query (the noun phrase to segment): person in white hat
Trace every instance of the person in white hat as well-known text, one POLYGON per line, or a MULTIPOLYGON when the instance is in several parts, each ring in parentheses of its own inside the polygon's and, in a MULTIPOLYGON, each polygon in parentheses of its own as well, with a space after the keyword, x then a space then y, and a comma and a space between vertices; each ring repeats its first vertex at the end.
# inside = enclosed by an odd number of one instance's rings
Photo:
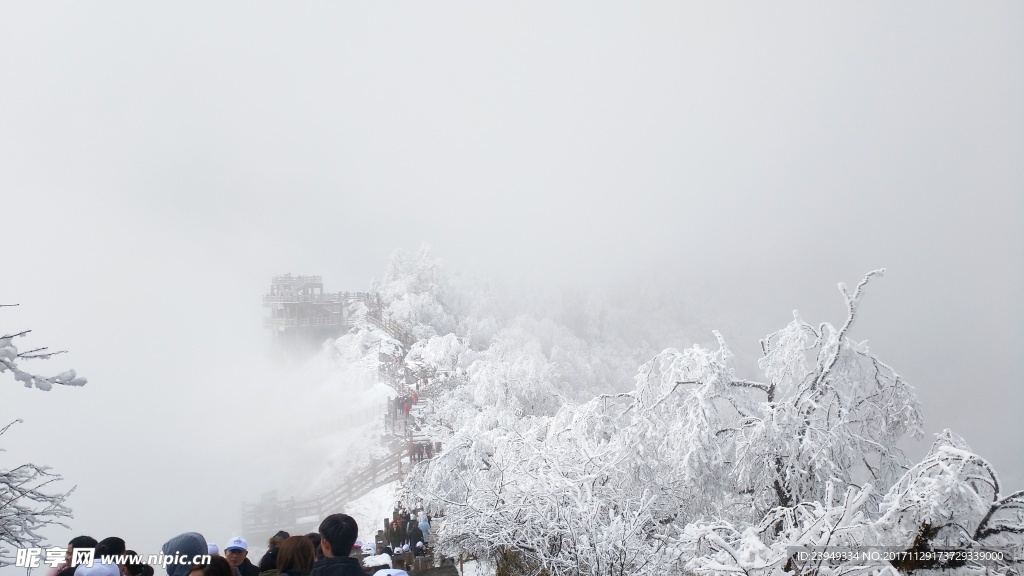
POLYGON ((229 540, 224 549, 225 557, 233 569, 237 571, 239 576, 258 576, 260 572, 258 567, 253 564, 247 557, 248 548, 246 540, 240 536, 236 536, 229 540))

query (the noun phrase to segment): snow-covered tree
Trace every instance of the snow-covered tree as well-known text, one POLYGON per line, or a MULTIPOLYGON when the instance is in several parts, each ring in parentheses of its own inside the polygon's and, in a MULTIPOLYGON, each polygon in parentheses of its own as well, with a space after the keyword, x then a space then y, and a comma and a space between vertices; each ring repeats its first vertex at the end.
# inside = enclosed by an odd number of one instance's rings
MULTIPOLYGON (((40 545, 43 539, 39 533, 42 528, 51 525, 64 525, 60 519, 71 518, 71 510, 64 504, 71 491, 61 494, 54 494, 47 491, 49 485, 62 479, 45 466, 29 463, 10 468, 0 466, 0 567, 11 564, 13 549, 40 545)), ((63 351, 52 352, 43 347, 20 352, 14 342, 15 338, 24 336, 30 331, 25 331, 0 336, 0 374, 11 373, 16 381, 21 382, 27 387, 48 391, 55 385, 82 386, 87 382, 71 369, 54 376, 42 376, 21 368, 22 361, 47 359, 63 351)), ((17 420, 0 428, 0 437, 13 425, 21 421, 17 420)))
POLYGON ((848 315, 838 328, 827 322, 814 326, 799 318, 762 341, 761 380, 738 379, 729 361, 731 353, 720 335, 718 349, 666 350, 639 368, 634 391, 600 396, 578 405, 559 392, 558 367, 549 364, 543 339, 499 333, 492 345, 474 360, 464 391, 455 391, 438 411, 457 424, 444 454, 415 468, 406 486, 443 517, 436 534, 443 554, 467 553, 556 575, 638 575, 691 572, 713 574, 767 574, 808 568, 793 565, 786 547, 802 545, 881 545, 923 550, 947 542, 975 548, 1019 541, 1024 521, 1021 492, 1002 497, 992 468, 948 434, 925 460, 914 467, 896 446, 903 437, 921 435, 920 406, 911 386, 851 334, 865 285, 883 271, 869 273, 853 291, 840 284, 848 315))
POLYGON ((410 349, 405 357, 405 365, 418 378, 436 378, 455 375, 470 353, 466 339, 458 337, 453 333, 449 333, 442 336, 435 336, 425 340, 417 341, 410 349))
POLYGON ((921 573, 1006 574, 1021 572, 1020 552, 1024 533, 1024 490, 1003 496, 995 472, 985 460, 973 453, 962 439, 946 429, 938 437, 927 456, 903 475, 885 494, 878 509, 871 506, 874 489, 871 485, 849 486, 840 494, 834 482, 827 482, 823 499, 771 510, 759 523, 745 527, 726 522, 700 521, 687 525, 683 539, 688 571, 703 574, 730 574, 767 575, 786 570, 802 574, 828 573, 833 574, 921 573), (865 559, 803 562, 790 553, 796 547, 825 546, 848 550, 893 549, 906 552, 906 557, 865 563, 865 559), (976 553, 974 558, 945 558, 935 552, 952 550, 976 553))
POLYGON ((383 280, 372 287, 381 296, 384 317, 397 324, 417 339, 425 339, 435 335, 453 332, 456 326, 455 319, 446 311, 444 277, 440 272, 441 262, 432 256, 428 247, 423 245, 414 257, 399 249, 392 253, 383 280))
MULTIPOLYGON (((876 531, 891 536, 888 540, 912 537, 911 547, 918 550, 929 550, 939 547, 985 551, 1015 546, 1020 554, 1024 540, 1024 489, 1004 496, 996 472, 987 461, 974 453, 963 439, 947 429, 939 435, 925 459, 911 468, 887 493, 882 505, 883 515, 873 524, 876 531)), ((1017 563, 1018 572, 1024 566, 1017 563)))

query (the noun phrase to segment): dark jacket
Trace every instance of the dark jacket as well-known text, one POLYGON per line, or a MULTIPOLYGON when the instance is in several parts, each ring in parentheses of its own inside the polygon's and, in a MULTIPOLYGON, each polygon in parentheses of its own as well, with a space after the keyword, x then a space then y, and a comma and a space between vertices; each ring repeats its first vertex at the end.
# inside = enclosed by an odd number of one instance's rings
POLYGON ((414 526, 408 533, 408 538, 409 544, 411 548, 415 548, 417 542, 422 542, 424 537, 423 533, 418 526, 414 526))
POLYGON ((389 528, 389 542, 392 547, 399 547, 404 543, 405 539, 404 527, 394 522, 389 528))
POLYGON ((258 566, 261 573, 269 571, 276 571, 277 567, 277 558, 279 551, 279 547, 276 546, 269 549, 260 560, 258 566))
POLYGON ((259 576, 261 570, 255 565, 247 558, 245 558, 242 564, 238 568, 240 576, 259 576))
POLYGON ((311 572, 311 576, 365 576, 358 559, 350 557, 334 557, 332 558, 325 558, 316 562, 313 567, 311 572))

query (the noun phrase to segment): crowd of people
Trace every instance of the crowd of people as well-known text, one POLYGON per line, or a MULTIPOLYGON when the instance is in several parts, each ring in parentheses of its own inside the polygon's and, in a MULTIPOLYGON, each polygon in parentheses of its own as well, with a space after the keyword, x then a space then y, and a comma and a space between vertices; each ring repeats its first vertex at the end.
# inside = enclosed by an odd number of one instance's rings
POLYGON ((433 444, 429 442, 413 442, 411 441, 407 443, 407 452, 411 462, 417 462, 432 458, 433 456, 433 444))
POLYGON ((412 406, 419 402, 420 397, 416 390, 409 391, 393 399, 389 399, 388 413, 385 419, 385 430, 406 437, 406 455, 411 463, 417 462, 432 458, 434 454, 434 444, 429 441, 414 441, 414 431, 421 429, 409 417, 412 406))
POLYGON ((415 514, 397 510, 393 515, 392 522, 385 530, 384 539, 394 550, 412 551, 415 555, 417 551, 428 549, 430 541, 430 528, 429 519, 424 512, 419 512, 418 519, 415 514))
POLYGON ((394 399, 389 399, 389 404, 390 412, 395 418, 402 417, 408 417, 413 406, 420 400, 416 389, 394 399))
MULTIPOLYGON (((389 533, 387 541, 393 545, 377 550, 375 546, 357 541, 359 527, 351 516, 339 513, 327 516, 320 524, 317 532, 295 537, 281 530, 268 541, 269 548, 256 565, 248 558, 249 544, 243 537, 231 538, 222 552, 198 532, 186 532, 170 539, 161 547, 167 576, 409 576, 405 569, 416 555, 425 555, 429 536, 429 520, 422 513, 418 522, 411 514, 400 526, 402 537, 396 540, 389 533)), ((70 541, 62 564, 52 569, 47 576, 155 576, 155 567, 129 559, 137 553, 127 549, 123 538, 111 537, 98 541, 90 536, 79 536, 70 541), (90 563, 73 552, 77 550, 94 550, 90 563)))

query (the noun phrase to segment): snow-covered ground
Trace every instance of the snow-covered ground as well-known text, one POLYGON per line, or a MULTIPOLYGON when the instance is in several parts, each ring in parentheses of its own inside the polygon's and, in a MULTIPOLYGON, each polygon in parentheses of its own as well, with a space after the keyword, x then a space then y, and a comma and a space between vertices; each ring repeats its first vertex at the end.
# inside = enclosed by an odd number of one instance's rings
POLYGON ((495 572, 493 568, 480 564, 476 561, 471 561, 463 564, 463 571, 461 572, 461 576, 494 576, 495 572))
POLYGON ((383 529, 383 523, 386 518, 390 520, 396 500, 399 482, 395 481, 377 488, 360 498, 348 504, 344 512, 354 518, 359 526, 359 539, 365 542, 373 542, 377 531, 383 529))

